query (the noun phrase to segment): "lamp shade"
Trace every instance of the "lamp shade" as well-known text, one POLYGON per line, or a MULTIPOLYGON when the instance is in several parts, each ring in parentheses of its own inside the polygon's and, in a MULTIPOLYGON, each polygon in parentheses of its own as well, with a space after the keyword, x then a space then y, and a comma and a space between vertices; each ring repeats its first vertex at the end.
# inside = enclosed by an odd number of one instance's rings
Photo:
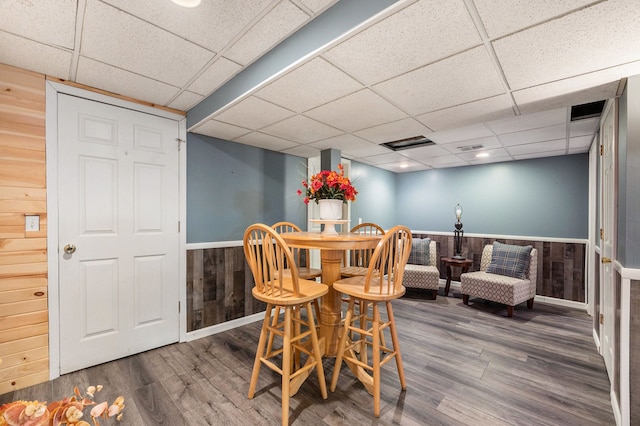
POLYGON ((455 215, 457 220, 460 221, 463 211, 463 210, 459 203, 455 206, 454 211, 455 215))

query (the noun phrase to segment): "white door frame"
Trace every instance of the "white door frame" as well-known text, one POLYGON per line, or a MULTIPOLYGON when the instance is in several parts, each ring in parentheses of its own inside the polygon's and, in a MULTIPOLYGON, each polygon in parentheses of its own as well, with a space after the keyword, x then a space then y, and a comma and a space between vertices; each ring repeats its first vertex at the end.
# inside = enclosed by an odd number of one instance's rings
POLYGON ((613 309, 615 305, 613 286, 615 282, 616 238, 616 219, 617 163, 616 159, 618 147, 617 145, 618 107, 616 99, 611 99, 606 104, 603 111, 600 127, 600 143, 603 147, 604 153, 611 156, 613 170, 610 179, 611 188, 607 186, 604 177, 606 164, 601 156, 601 189, 600 193, 601 201, 601 226, 604 231, 605 239, 610 239, 610 248, 601 238, 600 292, 601 290, 600 301, 601 307, 600 312, 604 319, 604 324, 600 323, 600 352, 604 359, 609 379, 613 383, 615 369, 618 362, 615 358, 615 353, 612 354, 613 344, 617 337, 615 333, 615 313, 613 309), (611 152, 607 153, 603 132, 607 132, 605 124, 610 113, 611 115, 613 134, 611 140, 611 152), (608 204, 606 195, 611 189, 610 201, 608 204), (609 258, 608 263, 604 261, 604 257, 609 258))
MULTIPOLYGON (((61 93, 175 120, 179 122, 179 129, 180 139, 186 142, 186 117, 169 111, 163 110, 67 85, 50 81, 46 81, 46 161, 47 201, 47 247, 48 269, 49 363, 50 381, 60 376, 60 321, 59 300, 58 239, 59 235, 58 222, 59 201, 58 196, 58 128, 57 124, 58 116, 57 94, 61 93)), ((181 342, 186 341, 186 144, 182 144, 179 154, 179 217, 181 228, 179 235, 179 301, 181 307, 179 317, 179 338, 181 342)))

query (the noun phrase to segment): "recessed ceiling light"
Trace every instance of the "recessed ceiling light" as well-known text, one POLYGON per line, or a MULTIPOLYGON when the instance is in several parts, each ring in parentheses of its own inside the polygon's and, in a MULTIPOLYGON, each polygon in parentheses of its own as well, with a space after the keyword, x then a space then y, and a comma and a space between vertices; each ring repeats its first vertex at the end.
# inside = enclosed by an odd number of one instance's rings
POLYGON ((476 154, 476 158, 484 158, 489 157, 489 153, 483 152, 484 153, 480 153, 476 154))
POLYGON ((408 164, 404 163, 403 162, 400 166, 400 168, 408 168, 409 166, 408 164))
POLYGON ((171 0, 171 1, 180 6, 190 8, 197 7, 201 2, 201 0, 171 0))

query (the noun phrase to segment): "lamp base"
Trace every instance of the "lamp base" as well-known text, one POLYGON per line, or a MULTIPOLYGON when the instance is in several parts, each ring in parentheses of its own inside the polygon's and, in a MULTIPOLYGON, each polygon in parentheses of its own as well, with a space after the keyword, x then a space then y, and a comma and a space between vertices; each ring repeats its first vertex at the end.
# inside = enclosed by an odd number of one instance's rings
POLYGON ((451 258, 458 260, 465 260, 466 258, 466 257, 459 255, 455 255, 451 258))

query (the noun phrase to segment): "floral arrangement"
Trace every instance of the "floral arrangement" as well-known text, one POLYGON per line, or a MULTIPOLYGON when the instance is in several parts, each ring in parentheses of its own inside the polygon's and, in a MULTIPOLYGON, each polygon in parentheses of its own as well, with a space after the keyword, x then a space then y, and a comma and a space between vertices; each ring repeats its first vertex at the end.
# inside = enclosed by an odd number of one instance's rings
POLYGON ((305 189, 297 191, 298 195, 305 195, 304 203, 308 204, 310 200, 314 200, 317 204, 319 200, 326 199, 334 199, 341 200, 345 203, 348 201, 355 201, 358 193, 352 184, 348 177, 344 176, 344 166, 338 163, 338 171, 323 170, 312 176, 310 180, 303 180, 302 184, 305 189))
POLYGON ((85 395, 81 395, 78 387, 74 387, 74 396, 67 397, 59 401, 55 401, 49 404, 37 401, 15 401, 0 406, 0 426, 57 426, 61 425, 92 426, 88 422, 82 419, 85 406, 94 406, 89 413, 94 426, 100 426, 99 417, 106 419, 116 417, 117 422, 121 420, 124 407, 124 398, 120 396, 109 406, 107 402, 97 404, 93 399, 93 393, 101 391, 102 385, 88 387, 85 395))

